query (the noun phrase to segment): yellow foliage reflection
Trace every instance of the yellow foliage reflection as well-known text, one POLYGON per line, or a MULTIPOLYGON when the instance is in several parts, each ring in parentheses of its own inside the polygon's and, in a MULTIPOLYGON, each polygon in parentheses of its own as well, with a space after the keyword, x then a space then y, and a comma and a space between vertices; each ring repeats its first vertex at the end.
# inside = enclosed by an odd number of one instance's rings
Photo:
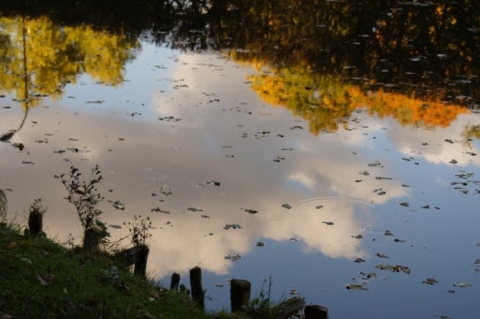
POLYGON ((308 68, 300 67, 267 70, 258 63, 255 63, 259 73, 249 77, 252 89, 256 91, 262 100, 274 106, 282 105, 288 108, 296 115, 300 116, 309 122, 311 132, 316 135, 322 131, 333 132, 337 130, 340 125, 346 125, 346 120, 355 109, 363 108, 368 110, 370 114, 382 117, 389 116, 394 118, 403 125, 413 125, 427 127, 447 127, 460 114, 471 112, 467 108, 457 105, 444 103, 439 98, 421 99, 399 93, 387 92, 383 89, 373 92, 367 91, 357 85, 348 84, 332 76, 322 76, 311 72, 308 68))
POLYGON ((126 62, 133 58, 133 49, 139 46, 138 40, 129 38, 123 34, 109 34, 105 32, 100 32, 87 25, 72 27, 63 27, 55 24, 46 17, 31 19, 20 17, 11 18, 1 17, 0 22, 0 90, 13 93, 17 99, 21 101, 24 108, 37 105, 40 98, 46 96, 54 98, 60 98, 64 87, 68 83, 75 83, 78 76, 83 73, 87 73, 94 79, 107 85, 117 85, 123 81, 123 68, 126 62))

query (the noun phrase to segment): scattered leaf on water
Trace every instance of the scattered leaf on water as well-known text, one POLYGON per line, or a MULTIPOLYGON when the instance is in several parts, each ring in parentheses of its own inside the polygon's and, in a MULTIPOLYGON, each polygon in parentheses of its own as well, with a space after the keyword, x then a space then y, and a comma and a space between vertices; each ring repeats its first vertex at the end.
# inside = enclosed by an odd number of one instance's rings
POLYGON ((378 161, 376 161, 367 165, 370 167, 376 167, 381 166, 381 163, 378 161))
POLYGON ((453 284, 453 286, 461 288, 466 288, 471 287, 471 284, 466 282, 457 282, 453 284))
POLYGON ((14 143, 11 145, 15 148, 16 148, 21 151, 24 149, 24 144, 20 143, 14 143))
POLYGON ((235 261, 239 260, 242 257, 238 254, 234 255, 228 255, 223 258, 225 259, 235 261))
POLYGON ((265 245, 265 243, 260 241, 256 243, 256 246, 259 247, 264 247, 265 245))
POLYGON ((393 236, 393 233, 389 230, 385 230, 384 235, 387 236, 393 236))
POLYGON ((163 210, 159 207, 155 207, 157 208, 153 208, 152 207, 151 212, 156 212, 166 214, 170 214, 170 212, 166 210, 163 210))
POLYGON ((409 203, 407 202, 400 202, 400 205, 404 207, 409 207, 409 203))
POLYGON ((438 283, 438 281, 436 279, 432 278, 428 278, 425 280, 421 282, 428 285, 433 285, 438 283))
POLYGON ((365 262, 365 260, 361 258, 356 258, 355 257, 354 262, 359 263, 365 262))
POLYGON ((119 225, 110 224, 109 227, 115 229, 120 229, 123 227, 119 225))
POLYGON ((242 227, 238 224, 228 224, 224 226, 225 231, 226 230, 233 229, 235 230, 236 229, 242 229, 242 227))
POLYGON ((290 240, 288 241, 293 242, 297 242, 298 240, 298 239, 293 237, 288 239, 290 240))
POLYGON ((186 209, 188 210, 186 211, 197 212, 201 212, 204 210, 193 207, 190 207, 186 209))
POLYGON ((283 206, 282 207, 287 209, 291 209, 293 207, 290 205, 285 203, 281 205, 283 206))
POLYGON ((411 269, 407 266, 397 265, 381 264, 377 265, 374 267, 381 270, 386 270, 394 272, 399 272, 401 271, 407 274, 409 274, 411 273, 411 269))
POLYGON ((122 201, 117 200, 117 201, 112 202, 112 207, 118 210, 123 210, 125 209, 124 204, 122 201))
POLYGON ((334 222, 328 221, 324 221, 322 223, 326 224, 327 225, 331 225, 329 226, 334 225, 334 222))
POLYGON ((243 209, 244 211, 250 214, 256 214, 259 212, 257 210, 249 209, 243 209))
POLYGON ((319 205, 315 207, 315 209, 319 209, 323 208, 323 205, 319 205))
POLYGON ((346 287, 346 289, 351 290, 367 290, 369 289, 364 286, 365 285, 359 284, 348 284, 346 287))
POLYGON ((390 257, 382 253, 376 253, 375 255, 380 258, 386 258, 386 259, 390 258, 390 257))
POLYGON ((402 239, 395 238, 394 241, 395 242, 401 243, 408 242, 406 240, 402 240, 402 239))

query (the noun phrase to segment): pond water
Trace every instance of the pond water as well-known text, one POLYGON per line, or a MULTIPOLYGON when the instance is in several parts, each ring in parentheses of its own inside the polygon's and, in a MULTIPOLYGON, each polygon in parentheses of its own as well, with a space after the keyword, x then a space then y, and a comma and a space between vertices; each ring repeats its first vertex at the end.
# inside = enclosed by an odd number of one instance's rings
MULTIPOLYGON (((33 51, 34 34, 54 36, 58 33, 68 34, 68 28, 41 29, 49 20, 12 18, 0 21, 0 34, 9 36, 12 51, 2 50, 3 92, 0 99, 0 188, 7 191, 9 214, 24 223, 30 205, 39 197, 47 210, 44 223, 48 236, 65 242, 71 233, 79 245, 82 229, 74 206, 64 199, 68 194, 57 176, 76 166, 87 176, 98 163, 104 178, 98 189, 106 198, 99 206, 114 241, 129 235, 124 222, 133 222, 134 215, 149 217, 152 223, 148 272, 167 287, 173 272, 178 272, 188 287, 188 270, 196 266, 202 267, 207 310, 229 309, 229 278, 249 279, 254 298, 272 282, 272 301, 300 294, 308 304, 320 304, 329 308, 330 318, 448 318, 476 318, 480 313, 478 305, 480 261, 479 212, 480 177, 480 145, 477 134, 480 118, 474 107, 459 103, 474 97, 455 95, 457 103, 395 91, 365 89, 357 78, 306 77, 307 72, 292 68, 277 69, 258 60, 238 58, 249 51, 207 50, 187 50, 153 40, 150 34, 137 38, 103 37, 122 46, 109 48, 106 42, 78 60, 61 70, 46 70, 54 65, 63 66, 58 60, 48 59, 49 50, 33 51), (301 101, 307 110, 292 106, 290 97, 299 93, 288 89, 290 84, 311 93, 301 101), (343 103, 348 106, 317 114, 314 109, 331 107, 329 103, 343 103), (29 67, 15 69, 12 60, 23 61, 29 67), (32 51, 18 55, 22 46, 32 51), (8 74, 16 79, 8 87, 8 74), (109 65, 109 52, 116 52, 109 65)), ((79 43, 100 35, 81 29, 79 43)), ((130 245, 128 238, 120 242, 122 246, 130 245)))

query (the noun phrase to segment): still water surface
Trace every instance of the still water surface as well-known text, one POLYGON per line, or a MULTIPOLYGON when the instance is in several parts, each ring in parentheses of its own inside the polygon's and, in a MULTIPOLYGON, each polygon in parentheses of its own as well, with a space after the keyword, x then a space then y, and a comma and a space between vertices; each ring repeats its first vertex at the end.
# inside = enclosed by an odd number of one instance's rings
MULTIPOLYGON (((229 308, 229 278, 240 278, 252 281, 254 297, 260 293, 265 280, 273 277, 273 301, 297 292, 307 303, 328 306, 331 318, 431 318, 443 316, 475 319, 478 315, 480 239, 479 234, 480 152, 478 139, 466 137, 467 128, 480 124, 480 114, 465 109, 444 126, 405 125, 393 118, 372 115, 367 104, 359 105, 337 130, 313 132, 308 121, 265 98, 253 89, 256 77, 269 72, 246 63, 240 63, 219 52, 188 53, 142 41, 134 48, 134 57, 124 65, 121 84, 105 85, 86 73, 65 86, 63 94, 58 98, 45 97, 29 110, 25 122, 9 141, 0 144, 0 188, 7 190, 10 213, 23 223, 33 199, 40 198, 48 209, 44 223, 49 236, 64 242, 71 233, 80 243, 81 229, 74 207, 65 200, 66 192, 56 175, 67 172, 72 164, 86 173, 98 163, 105 179, 99 189, 106 198, 101 205, 103 221, 110 226, 111 239, 117 240, 129 233, 122 222, 133 221, 134 214, 152 218, 153 225, 148 270, 166 286, 172 272, 179 272, 188 286, 188 270, 197 265, 203 269, 208 309, 229 308), (380 269, 382 265, 398 266, 394 270, 380 269), (362 290, 345 288, 355 284, 362 285, 362 290)), ((0 133, 17 130, 25 115, 23 103, 8 90, 0 100, 0 133)))

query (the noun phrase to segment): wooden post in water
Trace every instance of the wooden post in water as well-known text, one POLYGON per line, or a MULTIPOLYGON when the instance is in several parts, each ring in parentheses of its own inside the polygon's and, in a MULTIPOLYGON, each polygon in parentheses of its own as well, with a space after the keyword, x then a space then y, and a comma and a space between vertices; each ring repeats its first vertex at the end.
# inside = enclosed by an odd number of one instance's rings
POLYGON ((136 275, 140 275, 144 277, 146 276, 146 270, 149 252, 149 249, 147 245, 141 245, 141 250, 137 257, 138 258, 135 263, 134 268, 134 274, 136 275))
POLYGON ((191 291, 192 299, 199 304, 202 309, 205 307, 204 302, 204 293, 202 285, 201 270, 201 268, 197 266, 191 269, 190 270, 190 279, 191 291))
POLYGON ((305 319, 329 319, 328 313, 328 309, 325 307, 318 305, 307 305, 305 308, 304 312, 305 316, 305 319))
POLYGON ((171 277, 170 291, 171 290, 178 290, 179 288, 180 279, 180 275, 178 273, 174 272, 171 277))
POLYGON ((231 285, 230 290, 231 307, 231 311, 234 312, 240 311, 244 309, 244 307, 248 306, 250 299, 251 284, 249 281, 240 279, 232 279, 230 285, 231 285))

